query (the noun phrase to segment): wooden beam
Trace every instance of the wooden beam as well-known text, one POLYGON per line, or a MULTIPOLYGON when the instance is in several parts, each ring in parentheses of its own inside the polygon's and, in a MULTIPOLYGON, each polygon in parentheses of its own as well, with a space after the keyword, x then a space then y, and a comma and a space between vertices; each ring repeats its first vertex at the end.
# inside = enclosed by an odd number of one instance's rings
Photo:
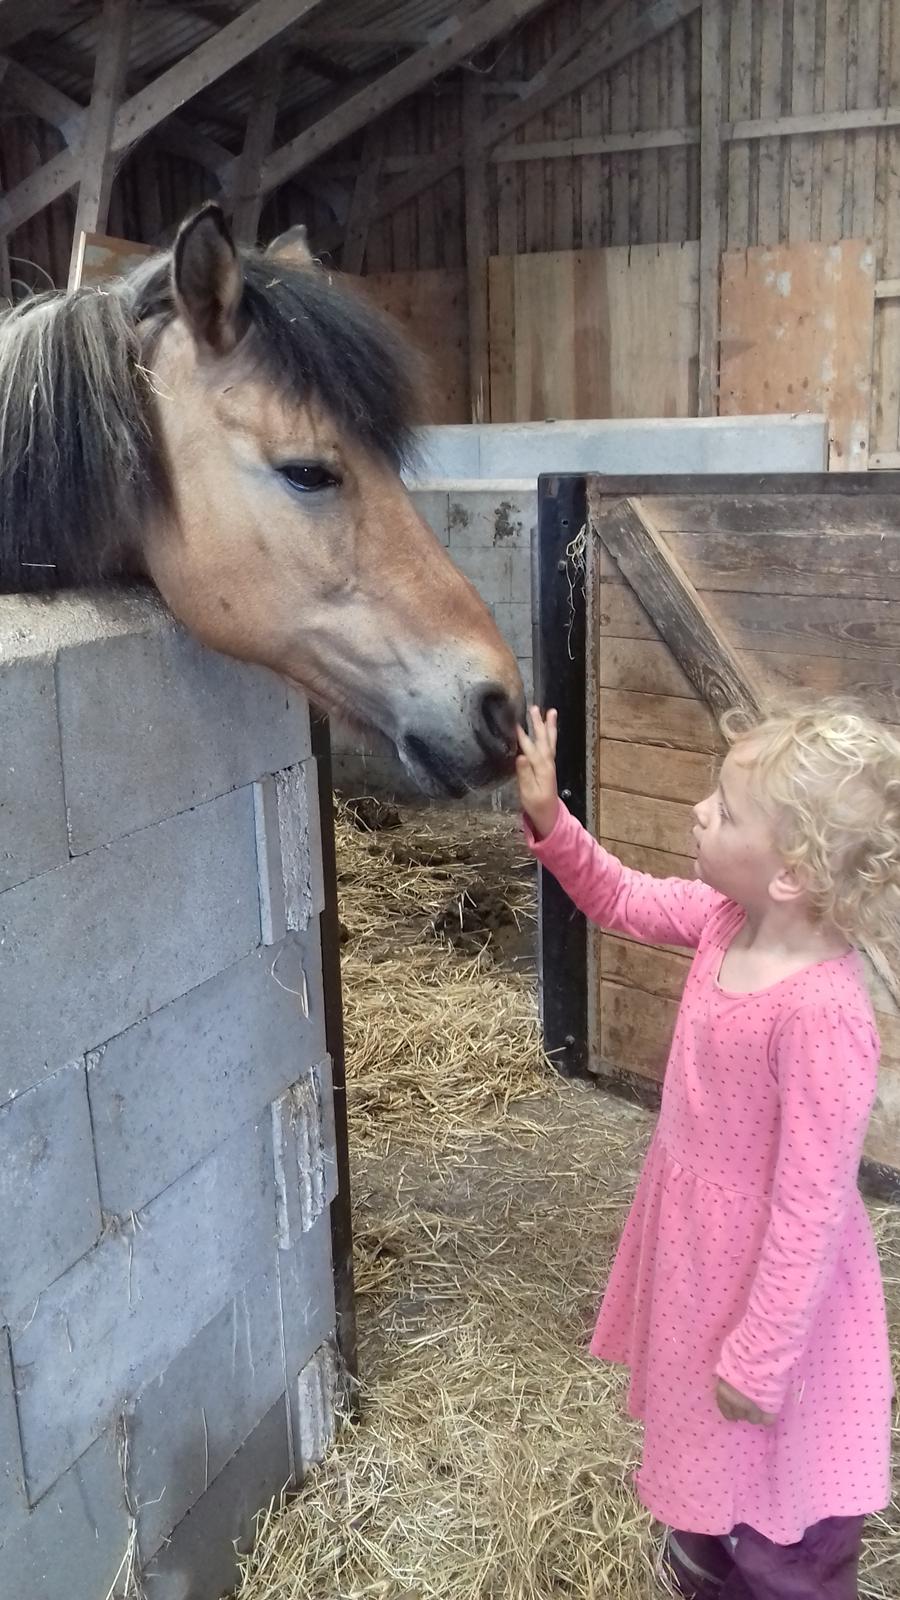
POLYGON ((104 0, 90 106, 87 111, 84 133, 78 153, 81 175, 78 192, 68 286, 73 287, 78 266, 81 235, 106 232, 110 199, 115 170, 115 159, 112 148, 112 136, 115 119, 124 86, 131 35, 132 11, 131 0, 104 0))
MULTIPOLYGON (((630 497, 600 511, 589 491, 589 521, 692 686, 717 717, 736 707, 755 717, 762 713, 768 697, 764 685, 744 662, 740 661, 675 555, 639 501, 630 497)), ((879 948, 863 943, 862 949, 895 1002, 900 1006, 900 979, 879 948)))
POLYGON ((273 153, 264 166, 263 181, 266 191, 273 189, 366 124, 538 9, 546 0, 485 0, 476 10, 467 16, 450 36, 420 49, 358 93, 273 153))
MULTIPOLYGON (((0 55, 7 64, 4 86, 24 111, 32 113, 56 128, 71 147, 77 150, 83 137, 86 117, 86 108, 20 62, 0 55)), ((233 153, 180 116, 172 115, 153 136, 173 153, 192 160, 217 176, 234 163, 233 153)), ((55 61, 61 68, 71 69, 79 54, 68 48, 64 54, 42 45, 42 61, 48 64, 55 61)))
POLYGON ((251 246, 256 244, 263 201, 260 181, 263 162, 270 149, 275 128, 282 81, 283 50, 274 44, 265 47, 258 55, 251 109, 248 117, 243 149, 235 164, 233 184, 233 223, 235 236, 239 243, 251 246))
MULTIPOLYGON (((702 0, 649 0, 640 13, 621 30, 608 36, 599 36, 573 60, 557 69, 553 57, 537 75, 541 87, 507 106, 484 122, 481 142, 489 149, 504 140, 521 125, 548 110, 562 98, 578 92, 596 76, 612 70, 646 44, 663 34, 699 8, 702 0)), ((464 158, 463 139, 448 143, 444 149, 420 164, 408 175, 385 189, 379 201, 373 220, 388 215, 440 181, 462 164, 464 158)), ((318 249, 329 250, 341 241, 336 230, 328 230, 316 242, 318 249)))
POLYGON ((723 71, 722 17, 723 0, 703 0, 701 54, 700 230, 699 269, 699 334, 698 411, 700 416, 715 416, 718 410, 719 364, 719 288, 722 242, 722 207, 724 170, 721 124, 723 71))
MULTIPOLYGON (((257 0, 248 10, 125 102, 115 120, 111 147, 115 153, 123 152, 198 93, 301 18, 318 4, 318 0, 257 0)), ((78 158, 68 150, 39 169, 6 195, 0 203, 0 236, 6 234, 74 186, 79 177, 78 158)))
POLYGON ((489 349, 488 344, 488 259, 489 253, 486 166, 481 134, 484 109, 482 79, 469 71, 463 83, 463 107, 465 235, 467 281, 468 341, 471 422, 476 423, 490 421, 489 349))
POLYGON ((875 284, 875 299, 900 299, 900 278, 878 280, 875 284))
POLYGON ((797 135, 812 135, 848 131, 876 130, 900 125, 900 106, 885 106, 881 107, 839 111, 826 111, 759 119, 738 120, 723 126, 722 135, 727 141, 750 140, 797 135))
POLYGON ((350 204, 341 257, 341 270, 358 276, 363 271, 367 246, 370 218, 374 207, 384 159, 385 129, 383 123, 376 123, 368 130, 359 171, 350 204))
POLYGON ((649 150, 688 147, 700 143, 700 129, 687 127, 639 132, 621 132, 557 140, 501 144, 492 151, 489 158, 493 163, 521 162, 530 160, 565 159, 649 150))

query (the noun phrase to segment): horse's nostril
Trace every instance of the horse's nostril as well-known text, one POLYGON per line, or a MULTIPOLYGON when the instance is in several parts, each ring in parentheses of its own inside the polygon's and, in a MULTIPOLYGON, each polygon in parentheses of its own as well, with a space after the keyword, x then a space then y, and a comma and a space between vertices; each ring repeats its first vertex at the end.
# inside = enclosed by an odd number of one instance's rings
POLYGON ((500 685, 490 684, 482 687, 476 694, 476 731, 479 742, 487 754, 500 758, 508 758, 514 752, 516 741, 517 709, 507 692, 500 685))

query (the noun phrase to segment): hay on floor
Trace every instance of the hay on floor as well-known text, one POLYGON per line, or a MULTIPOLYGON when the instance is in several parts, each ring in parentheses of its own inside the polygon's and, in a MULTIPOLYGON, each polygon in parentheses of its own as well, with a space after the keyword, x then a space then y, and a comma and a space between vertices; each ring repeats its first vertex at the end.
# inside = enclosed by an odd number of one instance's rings
MULTIPOLYGON (((429 923, 474 868, 505 873, 518 916, 532 916, 533 886, 520 868, 513 822, 454 813, 401 833, 415 860, 398 867, 397 836, 360 836, 342 819, 339 828, 342 916, 350 932, 344 966, 361 1371, 360 1418, 344 1426, 327 1461, 309 1474, 300 1494, 264 1517, 238 1600, 550 1600, 554 1598, 649 1600, 666 1592, 656 1580, 654 1531, 630 1491, 639 1438, 624 1416, 624 1377, 583 1355, 600 1279, 614 1249, 649 1131, 648 1117, 581 1084, 562 1084, 541 1057, 533 981, 484 956, 465 961, 430 935, 429 923), (415 864, 440 847, 468 852, 463 863, 415 864)), ((864 1594, 876 1598, 900 1595, 900 1526, 890 1516, 874 1525, 864 1594)), ((900 1219, 882 1211, 877 1220, 886 1259, 900 1247, 900 1219)))

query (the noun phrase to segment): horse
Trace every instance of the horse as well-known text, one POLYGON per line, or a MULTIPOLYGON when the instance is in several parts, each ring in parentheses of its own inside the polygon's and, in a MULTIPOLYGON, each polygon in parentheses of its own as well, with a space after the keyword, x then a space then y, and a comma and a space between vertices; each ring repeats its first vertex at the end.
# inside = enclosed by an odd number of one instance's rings
POLYGON ((0 323, 0 592, 45 593, 112 582, 150 583, 188 631, 210 649, 275 670, 321 707, 393 746, 412 780, 428 795, 455 797, 511 775, 524 704, 519 669, 484 603, 414 508, 401 474, 415 451, 416 359, 392 324, 313 260, 302 229, 290 229, 264 251, 237 251, 222 208, 209 202, 182 222, 173 247, 105 285, 37 296, 6 313, 0 323))

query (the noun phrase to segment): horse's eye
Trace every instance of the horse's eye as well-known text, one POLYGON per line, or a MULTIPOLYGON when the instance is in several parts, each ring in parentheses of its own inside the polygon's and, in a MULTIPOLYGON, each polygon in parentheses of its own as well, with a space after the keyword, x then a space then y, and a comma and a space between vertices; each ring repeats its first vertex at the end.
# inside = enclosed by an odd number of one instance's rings
POLYGON ((294 462, 281 465, 277 468, 279 473, 293 488, 302 493, 316 493, 340 486, 340 480, 327 466, 319 462, 294 462))

